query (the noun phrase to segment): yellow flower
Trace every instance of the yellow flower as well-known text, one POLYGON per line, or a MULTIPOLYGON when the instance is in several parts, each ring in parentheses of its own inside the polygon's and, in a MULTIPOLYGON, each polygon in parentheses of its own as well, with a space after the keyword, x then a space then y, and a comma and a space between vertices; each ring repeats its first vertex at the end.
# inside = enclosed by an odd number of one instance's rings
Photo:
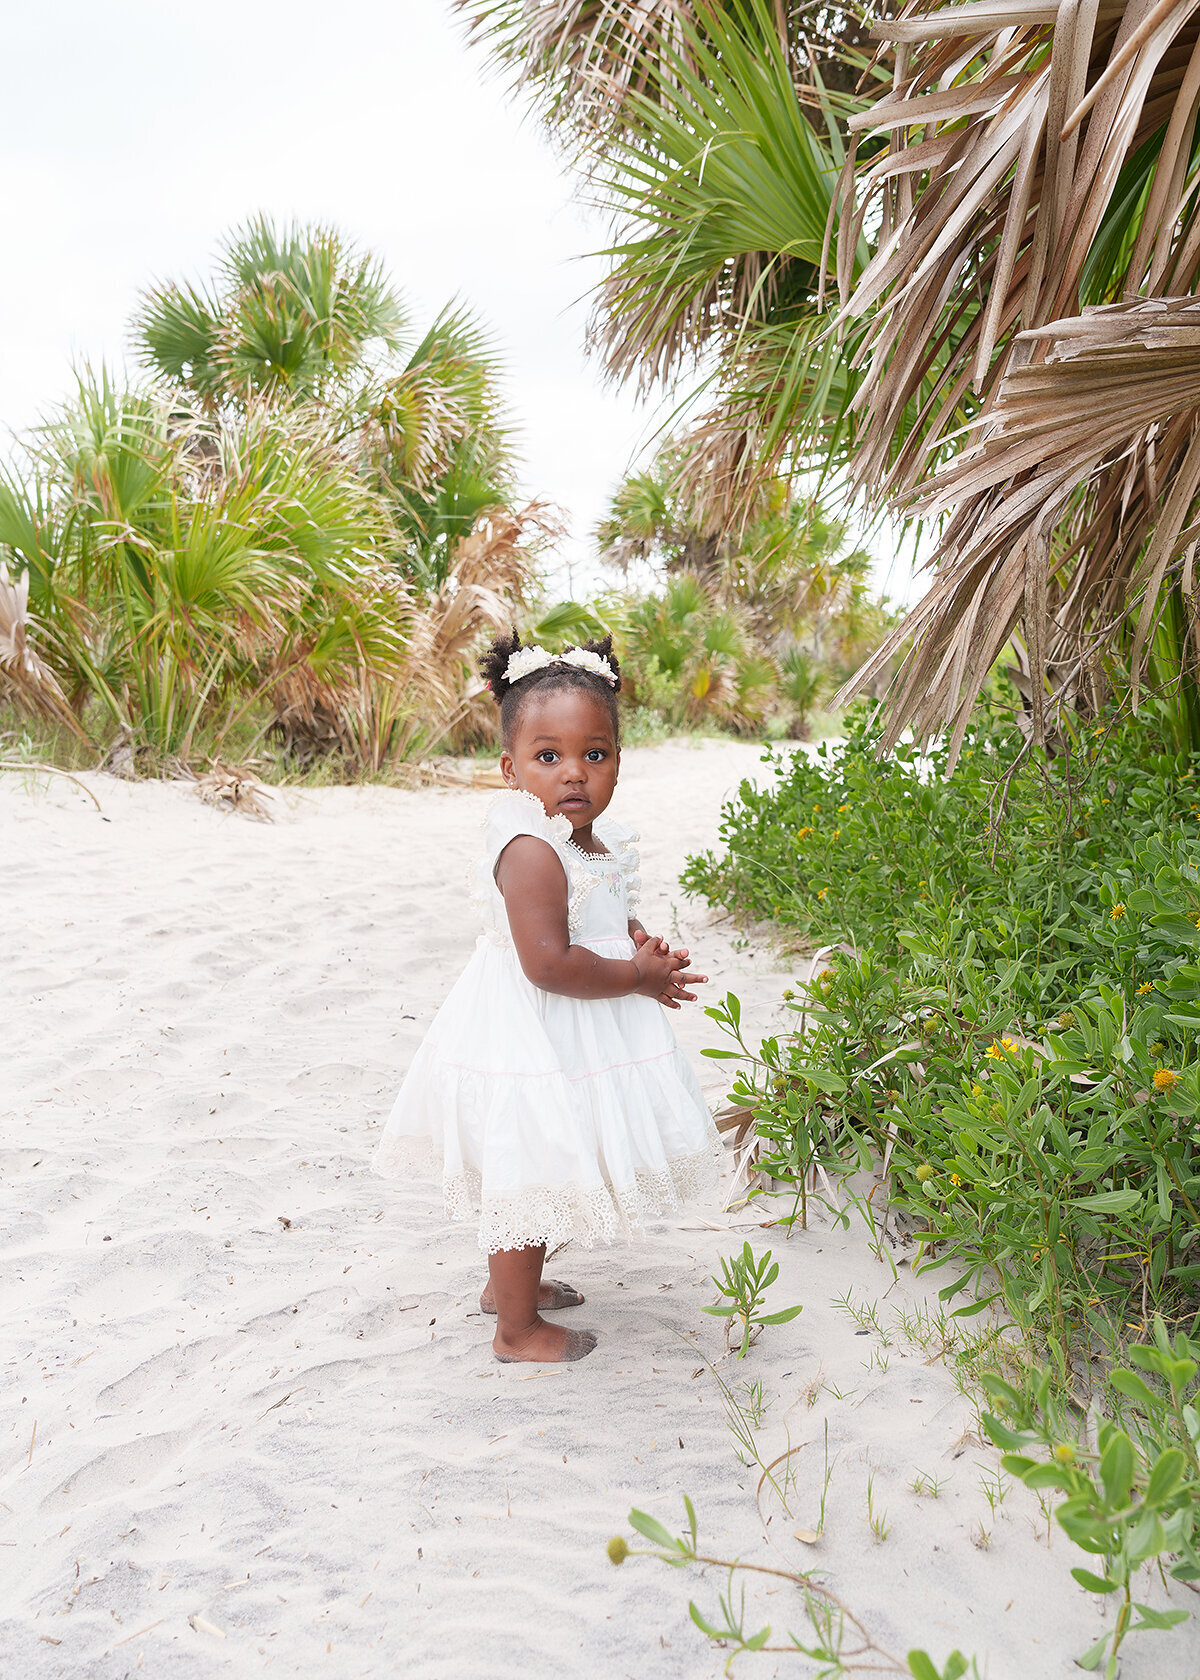
POLYGON ((797 838, 803 840, 812 835, 814 831, 811 826, 803 826, 798 831, 797 838))
POLYGON ((1153 1083, 1156 1090, 1164 1092, 1170 1092, 1178 1082, 1179 1075, 1170 1069, 1158 1068, 1153 1075, 1153 1083))
POLYGON ((1114 922, 1121 920, 1126 915, 1126 906, 1122 901, 1113 906, 1110 912, 1110 920, 1114 922))
POLYGON ((956 1187, 961 1186, 963 1181, 960 1175, 956 1173, 951 1175, 951 1183, 956 1187))
POLYGON ((836 842, 840 837, 840 827, 834 830, 832 838, 836 842))
POLYGON ((971 1096, 978 1099, 983 1093, 983 1087, 978 1083, 973 1083, 971 1087, 971 1096))
POLYGON ((821 810, 820 804, 816 804, 813 808, 813 814, 819 814, 821 810))
POLYGON ((1137 996, 1145 996, 1154 992, 1155 988, 1153 982, 1144 982, 1137 988, 1137 996))
POLYGON ((1200 916, 1196 916, 1194 919, 1195 926, 1200 930, 1200 916))
POLYGON ((1054 1457, 1060 1464, 1071 1465, 1076 1462, 1076 1454, 1074 1448, 1068 1443, 1058 1443, 1053 1450, 1054 1457))
POLYGON ((837 807, 837 814, 844 814, 848 811, 849 807, 848 803, 845 803, 837 807))
POLYGON ((994 1041, 987 1049, 986 1054, 989 1058, 998 1061, 1004 1059, 1006 1053, 1014 1053, 1018 1048, 1014 1040, 1006 1036, 998 1042, 994 1041))
POLYGON ((817 895, 818 900, 823 900, 826 896, 827 889, 818 889, 816 897, 817 895))

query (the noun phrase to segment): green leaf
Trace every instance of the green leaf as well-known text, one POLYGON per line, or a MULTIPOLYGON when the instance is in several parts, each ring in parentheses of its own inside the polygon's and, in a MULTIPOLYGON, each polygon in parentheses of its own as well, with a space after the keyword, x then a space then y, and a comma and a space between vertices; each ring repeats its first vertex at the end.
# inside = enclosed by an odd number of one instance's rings
POLYGON ((1092 1671, 1097 1668, 1103 1658, 1111 1637, 1110 1633, 1106 1633, 1082 1655, 1076 1659, 1077 1666, 1087 1671, 1092 1671))
POLYGON ((985 1298, 970 1303, 953 1311, 949 1316, 953 1318, 967 1318, 976 1316, 984 1312, 993 1302, 1002 1297, 1002 1292, 998 1291, 985 1298))
POLYGON ((1098 1576, 1082 1567, 1071 1568, 1071 1573, 1078 1583, 1090 1592, 1097 1594, 1107 1594, 1119 1590, 1118 1583, 1098 1576))
POLYGON ((1109 1378, 1110 1385, 1118 1392, 1146 1407, 1153 1409, 1161 1404, 1143 1379, 1134 1372, 1121 1368, 1113 1371, 1109 1378))
POLYGON ((758 1317, 757 1322, 766 1325, 780 1324, 791 1321, 803 1310, 803 1305, 801 1304, 779 1312, 758 1317))
POLYGON ((1149 1507, 1162 1503, 1182 1484, 1185 1475, 1186 1461, 1183 1452, 1175 1448, 1168 1448, 1157 1458, 1151 1471, 1144 1494, 1144 1504, 1149 1507))
POLYGON ((661 1522, 644 1512, 635 1509, 630 1511, 628 1519, 632 1527, 639 1533, 655 1545, 669 1549, 676 1549, 676 1540, 661 1522))
POLYGON ((1134 1451, 1129 1437, 1119 1430, 1115 1430, 1101 1455, 1099 1469, 1107 1498, 1112 1508, 1122 1508, 1128 1503, 1132 1484, 1134 1465, 1134 1451))
POLYGON ((1105 1214, 1117 1214, 1127 1212, 1140 1204, 1143 1199, 1142 1192, 1132 1189, 1110 1191, 1075 1199, 1071 1205, 1076 1209, 1105 1214))
POLYGON ((915 1680, 942 1680, 935 1665, 928 1655, 923 1650, 912 1650, 907 1655, 907 1660, 910 1672, 915 1680))
POLYGON ((725 1637, 726 1630, 718 1629, 706 1620, 694 1601, 689 1603, 689 1615, 697 1627, 710 1638, 719 1640, 725 1637))
POLYGON ((1167 1630, 1189 1619, 1189 1612, 1182 1609, 1167 1610, 1163 1611, 1135 1602, 1134 1608, 1138 1611, 1142 1619, 1131 1627, 1130 1631, 1137 1631, 1145 1628, 1167 1630))

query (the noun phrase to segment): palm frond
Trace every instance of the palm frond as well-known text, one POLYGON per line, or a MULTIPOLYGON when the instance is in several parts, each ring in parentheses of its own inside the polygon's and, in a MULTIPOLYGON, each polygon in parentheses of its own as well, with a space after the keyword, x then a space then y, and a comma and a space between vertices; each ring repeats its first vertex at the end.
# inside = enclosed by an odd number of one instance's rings
POLYGON ((1191 294, 1200 262, 1196 120, 1200 105, 1200 4, 1099 3, 1061 13, 1028 2, 970 1, 881 21, 876 33, 894 46, 894 90, 851 125, 886 139, 886 149, 842 173, 839 257, 843 328, 854 328, 861 377, 852 402, 862 444, 852 465, 853 481, 874 500, 890 493, 909 514, 955 503, 928 596, 846 692, 870 682, 877 662, 914 637, 894 690, 887 740, 908 723, 921 734, 951 722, 958 744, 971 700, 1011 631, 1023 619, 1028 647, 1034 736, 1041 737, 1047 701, 1094 668, 1100 649, 1131 626, 1133 691, 1195 493, 1194 409, 1186 385, 1191 294), (880 226, 876 251, 856 279, 852 273, 862 229, 874 217, 880 226), (1110 311, 1084 305, 1108 298, 1125 300, 1110 311))
MULTIPOLYGON (((930 593, 855 677, 846 692, 860 688, 911 637, 884 743, 892 745, 907 720, 920 736, 951 720, 956 751, 975 695, 1019 620, 1025 621, 1034 727, 1041 733, 1048 695, 1083 694, 1095 707, 1103 697, 1103 653, 1133 620, 1129 665, 1134 701, 1156 619, 1164 606, 1164 584, 1175 583, 1194 622, 1193 564, 1200 528, 1188 524, 1200 486, 1200 299, 1185 298, 1096 307, 1020 335, 1017 343, 1037 350, 1042 359, 1010 368, 973 446, 955 458, 927 485, 919 511, 958 506, 934 562, 938 570, 930 593)), ((1194 668, 1199 644, 1184 656, 1194 668)))
POLYGON ((704 35, 689 33, 687 55, 670 55, 678 85, 659 102, 632 95, 627 132, 611 140, 605 152, 602 200, 623 223, 618 238, 605 252, 613 264, 598 293, 594 333, 612 375, 637 378, 643 385, 673 376, 696 359, 726 322, 764 320, 773 310, 801 304, 816 293, 837 173, 834 160, 799 103, 787 53, 778 41, 767 0, 739 0, 726 11, 707 11, 704 35))

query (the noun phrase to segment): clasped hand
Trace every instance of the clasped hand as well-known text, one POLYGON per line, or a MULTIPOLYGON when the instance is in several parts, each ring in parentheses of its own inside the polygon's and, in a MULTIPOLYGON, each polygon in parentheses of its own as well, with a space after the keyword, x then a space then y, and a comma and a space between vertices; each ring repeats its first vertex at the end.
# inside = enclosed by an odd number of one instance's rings
POLYGON ((687 990, 686 986, 706 983, 708 975, 687 971, 690 954, 686 947, 673 952, 665 940, 637 928, 632 935, 636 949, 634 962, 641 978, 636 990, 637 994, 653 997, 667 1008, 678 1009, 683 1001, 695 1001, 695 993, 687 990))

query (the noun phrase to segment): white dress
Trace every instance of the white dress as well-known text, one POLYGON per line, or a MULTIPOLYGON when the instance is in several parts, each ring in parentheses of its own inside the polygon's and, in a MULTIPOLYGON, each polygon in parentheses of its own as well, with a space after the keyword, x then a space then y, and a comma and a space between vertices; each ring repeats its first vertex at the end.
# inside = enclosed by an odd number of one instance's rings
POLYGON ((721 1145, 694 1073, 677 1046, 667 1013, 656 1000, 640 996, 585 1001, 542 991, 525 978, 510 936, 504 900, 495 882, 494 869, 504 847, 517 835, 534 835, 552 845, 567 875, 569 939, 605 957, 629 958, 635 949, 627 928, 637 902, 638 864, 634 832, 604 817, 592 829, 607 854, 591 855, 574 846, 567 817, 548 818, 536 796, 513 790, 496 798, 486 823, 484 854, 477 867, 476 897, 484 912, 485 931, 412 1061, 376 1152, 375 1169, 388 1177, 406 1177, 424 1160, 441 1160, 446 1211, 453 1220, 480 1213, 479 1244, 484 1253, 574 1240, 586 1247, 640 1230, 647 1221, 716 1186, 721 1145))

